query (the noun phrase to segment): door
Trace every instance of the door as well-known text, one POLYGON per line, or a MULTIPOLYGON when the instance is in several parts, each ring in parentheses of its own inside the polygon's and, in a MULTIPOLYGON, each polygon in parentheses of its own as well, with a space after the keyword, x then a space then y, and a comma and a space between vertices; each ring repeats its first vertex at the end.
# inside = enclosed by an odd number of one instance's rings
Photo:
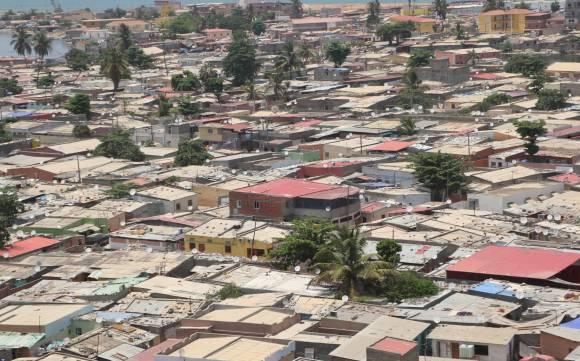
POLYGON ((460 354, 459 351, 459 344, 455 343, 451 343, 451 357, 457 359, 458 359, 460 354))

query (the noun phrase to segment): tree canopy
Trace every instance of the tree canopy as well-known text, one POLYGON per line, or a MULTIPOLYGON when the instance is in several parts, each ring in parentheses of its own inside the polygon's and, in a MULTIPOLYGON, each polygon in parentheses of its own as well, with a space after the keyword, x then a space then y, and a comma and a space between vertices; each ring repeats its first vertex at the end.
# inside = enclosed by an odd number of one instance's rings
POLYGON ((88 70, 90 61, 89 55, 85 52, 81 50, 76 48, 72 48, 72 49, 68 51, 65 55, 66 63, 67 61, 67 66, 75 71, 84 71, 88 70))
POLYGON ((130 65, 142 70, 154 68, 154 61, 153 57, 145 54, 142 48, 135 45, 131 45, 126 50, 128 62, 130 65))
POLYGON ((174 166, 182 167, 192 165, 201 165, 205 163, 207 159, 211 159, 211 155, 208 153, 203 144, 199 139, 194 141, 189 141, 180 143, 178 147, 174 162, 174 166))
POLYGON ((387 262, 394 267, 400 262, 400 254, 402 247, 397 243, 394 240, 386 239, 380 241, 377 245, 376 250, 377 248, 377 253, 383 261, 387 262))
POLYGON ((10 240, 10 236, 9 229, 16 218, 18 214, 24 210, 23 204, 19 200, 17 194, 13 189, 3 188, 0 191, 0 248, 4 247, 6 242, 10 240))
POLYGON ((265 33, 266 31, 266 26, 264 22, 260 19, 257 19, 252 22, 252 30, 253 34, 259 36, 265 33))
POLYGON ((333 62, 335 68, 337 68, 342 66, 348 56, 351 52, 351 48, 349 44, 345 42, 335 40, 330 42, 326 48, 326 58, 333 62))
POLYGON ((119 159, 125 159, 133 161, 142 161, 145 159, 145 155, 141 151, 138 146, 131 141, 130 133, 127 131, 117 129, 103 137, 99 145, 95 149, 94 154, 100 156, 119 159))
POLYGON ((515 54, 510 57, 507 62, 504 68, 506 72, 516 73, 520 73, 527 77, 543 72, 547 65, 545 61, 541 58, 537 56, 528 54, 515 54))
POLYGON ((367 5, 368 13, 366 21, 367 27, 373 27, 379 24, 380 22, 380 1, 378 0, 371 0, 367 5))
POLYGON ((425 152, 415 154, 411 159, 417 180, 431 190, 432 199, 436 201, 445 201, 452 194, 463 190, 465 183, 465 179, 462 160, 455 157, 449 154, 441 153, 429 153, 425 152))
POLYGON ((199 79, 195 74, 191 72, 186 70, 181 74, 176 74, 171 77, 171 85, 174 91, 193 91, 201 89, 201 83, 199 79))
POLYGON ((105 51, 101 59, 101 73, 108 77, 113 83, 113 92, 118 90, 121 79, 130 79, 130 71, 126 53, 116 46, 110 46, 105 51))
POLYGON ((89 119, 91 114, 91 110, 90 99, 88 95, 84 94, 77 94, 72 97, 65 103, 64 108, 74 114, 85 114, 89 119))
POLYGON ((247 36, 243 35, 236 35, 228 50, 228 53, 224 60, 223 70, 227 76, 233 77, 232 84, 235 86, 240 86, 254 79, 258 71, 260 66, 256 59, 256 51, 255 47, 247 36))
POLYGON ((115 182, 117 183, 113 183, 110 189, 104 191, 105 194, 110 197, 115 199, 119 199, 124 198, 129 196, 130 194, 131 185, 126 183, 120 182, 115 182))
POLYGON ((6 78, 0 78, 0 97, 4 97, 10 95, 14 95, 22 93, 23 89, 18 83, 16 79, 6 78))
POLYGON ((538 152, 539 148, 536 143, 537 143, 537 138, 546 134, 547 130, 545 127, 545 121, 542 120, 538 121, 531 121, 526 120, 522 121, 515 121, 514 124, 516 126, 516 130, 522 139, 526 141, 524 146, 528 154, 532 156, 538 152))
POLYGON ((73 131, 73 135, 77 138, 90 138, 92 134, 92 133, 89 127, 85 124, 78 124, 74 126, 73 131))
POLYGON ((191 97, 181 97, 177 99, 177 110, 181 115, 188 116, 192 116, 201 113, 201 109, 198 103, 194 101, 191 97))
POLYGON ((486 97, 483 101, 478 104, 474 106, 475 110, 483 112, 487 112, 491 107, 498 105, 508 103, 510 99, 505 93, 497 92, 486 97))
POLYGON ((418 49, 419 50, 412 51, 407 64, 408 67, 418 67, 427 66, 431 63, 430 62, 433 57, 432 53, 426 50, 418 49))
POLYGON ((538 92, 538 99, 536 103, 536 108, 540 110, 555 110, 563 108, 566 104, 566 98, 565 94, 558 90, 552 89, 543 89, 538 92))

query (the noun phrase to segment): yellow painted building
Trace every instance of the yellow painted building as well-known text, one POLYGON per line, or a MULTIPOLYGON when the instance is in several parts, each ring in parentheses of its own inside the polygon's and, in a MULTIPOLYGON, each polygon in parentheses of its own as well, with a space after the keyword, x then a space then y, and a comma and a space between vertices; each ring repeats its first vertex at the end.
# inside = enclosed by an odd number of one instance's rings
POLYGON ((389 21, 394 23, 409 22, 413 23, 415 26, 415 32, 423 34, 430 34, 435 32, 436 19, 419 16, 396 15, 398 16, 393 16, 389 18, 389 21))
POLYGON ((511 9, 505 10, 500 9, 496 10, 492 10, 487 12, 480 13, 478 17, 478 24, 479 32, 484 33, 524 33, 526 25, 526 15, 533 13, 529 10, 525 9, 511 9))
POLYGON ((413 7, 409 8, 408 6, 406 7, 402 7, 400 11, 400 15, 408 15, 415 16, 430 15, 432 12, 429 6, 417 7, 413 7))
POLYGON ((265 222, 255 222, 251 220, 243 220, 215 218, 186 233, 184 241, 184 247, 186 251, 190 251, 195 248, 198 252, 207 253, 215 253, 227 256, 246 257, 250 258, 253 252, 260 259, 266 258, 278 240, 289 234, 288 230, 270 225, 265 222))

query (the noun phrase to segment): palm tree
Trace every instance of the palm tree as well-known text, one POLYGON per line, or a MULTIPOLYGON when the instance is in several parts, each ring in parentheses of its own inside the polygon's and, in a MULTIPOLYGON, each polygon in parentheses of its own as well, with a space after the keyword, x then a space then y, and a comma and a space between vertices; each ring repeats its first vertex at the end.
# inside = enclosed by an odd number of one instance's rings
POLYGON ((468 62, 471 62, 471 66, 475 66, 480 57, 477 53, 474 48, 469 52, 468 57, 468 62))
POLYGON ((12 45, 17 54, 24 57, 26 62, 26 55, 32 53, 31 40, 31 35, 22 27, 18 27, 12 37, 11 45, 12 45))
POLYGON ((122 23, 119 27, 118 31, 119 45, 123 50, 127 50, 133 43, 131 30, 129 28, 126 24, 122 23))
POLYGON ((292 78, 296 72, 298 72, 303 68, 303 64, 297 53, 294 48, 294 42, 287 42, 284 46, 281 54, 277 58, 275 64, 276 68, 280 69, 290 77, 292 78))
POLYGON ((251 100, 253 103, 253 109, 255 112, 256 108, 256 101, 258 97, 258 90, 256 89, 255 82, 251 81, 252 82, 248 82, 244 87, 244 90, 247 94, 247 100, 251 100))
POLYGON ((456 40, 461 40, 466 39, 466 35, 464 30, 460 22, 456 23, 455 31, 454 31, 456 38, 456 40))
POLYGON ((105 52, 102 58, 101 63, 101 72, 108 77, 112 81, 114 86, 113 91, 115 92, 118 90, 121 79, 126 78, 130 78, 130 72, 128 62, 125 54, 122 50, 114 46, 110 46, 105 52))
POLYGON ((416 133, 416 123, 412 118, 408 117, 403 117, 400 121, 400 126, 399 124, 398 130, 401 135, 412 135, 416 133))
POLYGON ((352 298, 361 292, 365 283, 372 282, 378 282, 386 275, 393 272, 391 263, 380 260, 373 260, 372 255, 364 255, 364 248, 366 244, 366 240, 360 236, 358 229, 344 226, 340 228, 330 236, 329 244, 316 253, 314 260, 315 263, 313 267, 321 271, 319 275, 313 281, 317 283, 332 284, 338 285, 340 291, 352 298))
POLYGON ((268 87, 273 93, 274 99, 278 100, 281 98, 286 96, 287 88, 287 84, 284 83, 285 79, 284 72, 280 69, 276 69, 275 71, 267 73, 266 76, 268 80, 268 87))
POLYGON ((52 48, 52 39, 48 37, 46 32, 42 31, 37 31, 32 38, 34 52, 39 59, 37 74, 37 82, 39 78, 40 69, 45 57, 48 55, 52 48))
POLYGON ((300 44, 299 45, 296 50, 296 52, 298 56, 301 60, 303 64, 307 64, 308 63, 315 58, 315 54, 311 46, 305 42, 300 44))

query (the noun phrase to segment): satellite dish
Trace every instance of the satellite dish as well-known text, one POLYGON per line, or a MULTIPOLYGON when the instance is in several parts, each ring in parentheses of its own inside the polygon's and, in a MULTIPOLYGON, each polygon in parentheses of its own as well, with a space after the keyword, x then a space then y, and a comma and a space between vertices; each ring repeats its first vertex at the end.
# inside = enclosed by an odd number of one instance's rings
POLYGON ((36 235, 36 231, 34 230, 32 230, 30 234, 32 235, 30 236, 35 236, 36 235))
POLYGON ((43 269, 39 266, 35 266, 34 269, 35 272, 39 272, 43 269))
POLYGON ((191 251, 192 254, 197 254, 199 251, 195 248, 194 247, 191 251))
POLYGON ((321 270, 317 268, 317 270, 316 268, 314 272, 317 276, 318 275, 321 273, 321 270))
POLYGON ((555 214, 557 215, 554 215, 554 220, 556 221, 560 221, 562 218, 563 217, 559 214, 555 214))
POLYGON ((103 322, 103 318, 102 317, 98 317, 94 320, 98 323, 102 323, 103 322))
POLYGON ((251 259, 254 263, 255 262, 259 259, 258 258, 255 254, 254 257, 253 255, 251 259))
POLYGON ((132 197, 133 196, 136 194, 136 191, 133 187, 132 189, 130 189, 129 193, 132 197))
POLYGON ((341 299, 343 302, 348 302, 349 298, 349 296, 345 295, 343 295, 341 299))
POLYGON ((437 317, 433 319, 433 320, 435 324, 439 324, 441 321, 441 319, 437 317))
POLYGON ((10 257, 10 254, 8 252, 4 252, 2 256, 6 259, 10 257))
POLYGON ((521 217, 520 219, 520 223, 523 225, 527 224, 528 223, 528 219, 525 217, 521 217))
POLYGON ((147 253, 152 253, 153 250, 152 247, 147 247, 146 250, 147 253))
POLYGON ((547 217, 548 221, 552 221, 554 219, 553 215, 549 214, 547 217))
POLYGON ((301 267, 299 266, 295 266, 294 269, 294 271, 298 273, 299 271, 300 273, 301 267))
POLYGON ((92 252, 92 248, 88 247, 86 248, 85 249, 85 253, 91 253, 92 252))

